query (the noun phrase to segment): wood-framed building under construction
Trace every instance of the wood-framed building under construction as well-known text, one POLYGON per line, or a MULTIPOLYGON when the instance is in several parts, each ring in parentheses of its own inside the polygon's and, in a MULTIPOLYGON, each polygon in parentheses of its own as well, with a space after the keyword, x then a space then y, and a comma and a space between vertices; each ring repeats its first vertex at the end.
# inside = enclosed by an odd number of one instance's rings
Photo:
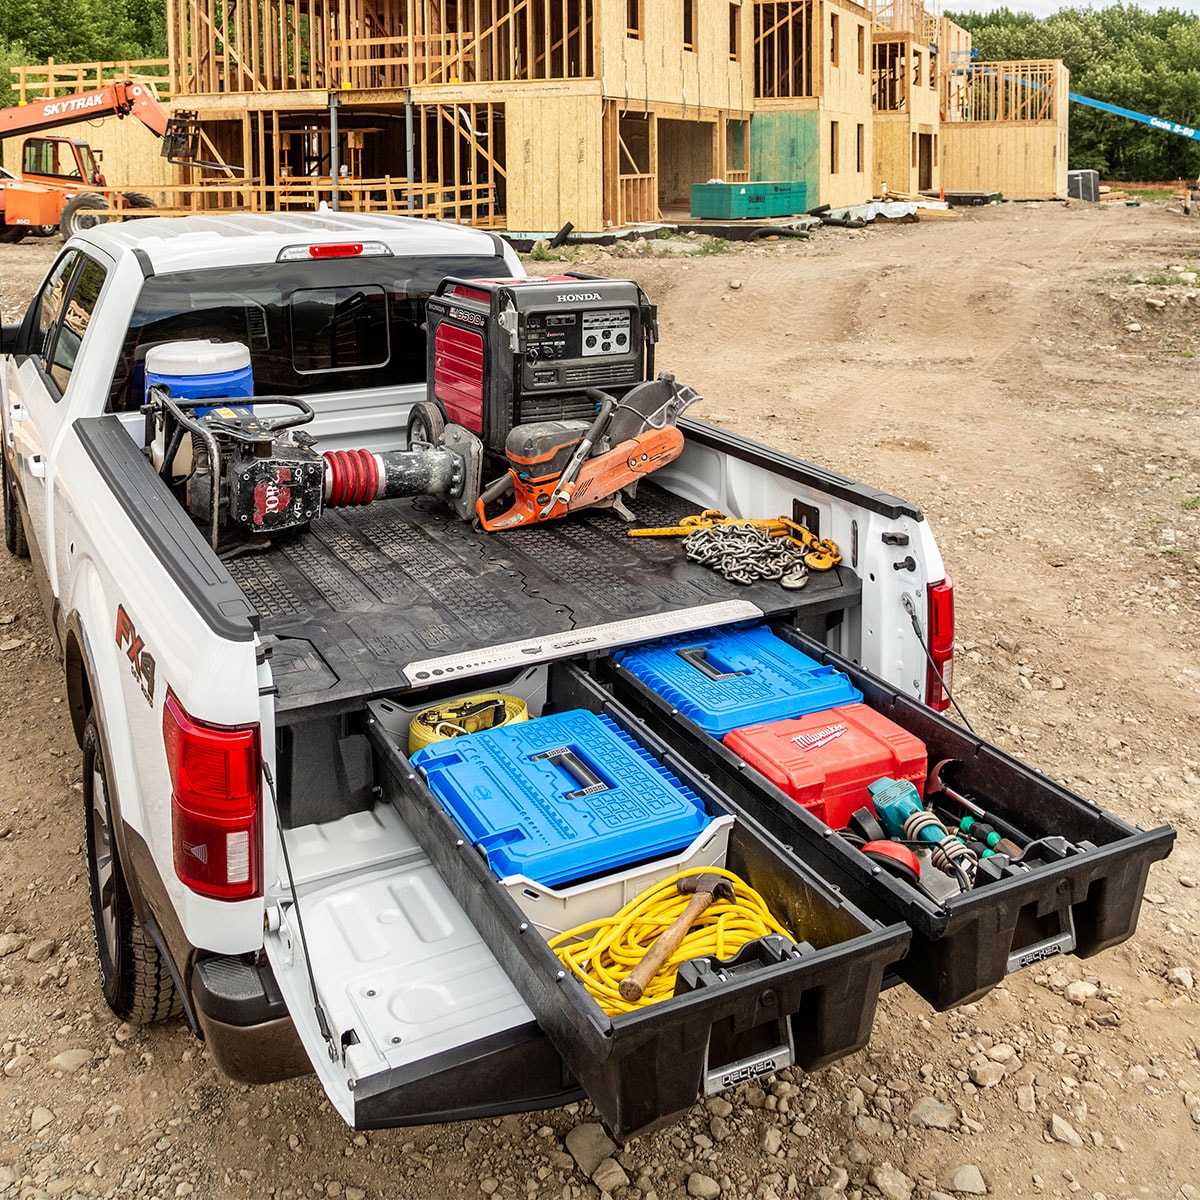
MULTIPOLYGON (((945 184, 943 143, 955 123, 954 186, 976 167, 970 130, 994 159, 997 137, 1007 138, 1004 153, 1029 162, 1052 151, 1065 163, 1065 103, 1054 107, 1054 138, 1010 101, 982 116, 986 79, 972 62, 969 33, 926 10, 922 0, 816 0, 167 0, 169 59, 152 67, 177 109, 196 112, 203 132, 202 155, 229 165, 226 172, 171 171, 144 130, 129 123, 102 136, 120 148, 105 165, 110 179, 179 208, 309 209, 324 199, 352 209, 399 211, 527 232, 554 231, 568 221, 588 232, 687 215, 691 185, 717 179, 739 185, 755 180, 805 181, 808 206, 861 204, 882 190, 911 193, 945 184), (138 138, 154 150, 132 154, 138 138)), ((60 94, 65 85, 121 75, 121 63, 42 68, 41 95, 60 94)), ((20 68, 21 101, 35 93, 38 68, 20 68)))
POLYGON ((960 62, 948 73, 946 119, 942 127, 944 152, 943 183, 947 189, 998 192, 1009 198, 1046 199, 1067 196, 1069 73, 1060 59, 1004 62, 960 62))
POLYGON ((246 180, 272 207, 307 204, 331 189, 330 100, 338 107, 340 198, 352 205, 397 207, 522 230, 552 230, 569 219, 580 230, 599 230, 688 212, 692 183, 762 179, 807 182, 809 202, 843 205, 869 200, 872 180, 871 15, 854 0, 336 0, 171 0, 169 34, 179 103, 195 110, 222 158, 245 168, 246 180))

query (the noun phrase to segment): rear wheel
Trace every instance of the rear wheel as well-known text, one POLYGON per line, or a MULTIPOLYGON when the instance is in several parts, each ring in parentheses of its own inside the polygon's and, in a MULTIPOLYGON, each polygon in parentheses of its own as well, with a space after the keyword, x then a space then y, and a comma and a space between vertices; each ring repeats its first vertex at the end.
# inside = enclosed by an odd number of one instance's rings
POLYGON ((157 207, 153 199, 148 194, 137 192, 123 193, 123 200, 130 208, 141 209, 153 209, 157 207))
POLYGON ((441 445, 445 429, 445 418, 439 406, 429 401, 419 401, 412 405, 407 426, 408 445, 410 449, 418 443, 436 446, 441 445))
POLYGON ((134 912, 121 867, 109 797, 109 784, 96 717, 93 711, 85 724, 83 743, 83 772, 88 870, 94 930, 104 999, 120 1019, 144 1025, 176 1015, 182 1010, 165 960, 134 912))
POLYGON ((101 195, 94 193, 82 193, 70 198, 63 207, 59 229, 65 239, 91 228, 105 219, 97 215, 97 211, 109 208, 109 202, 101 195))
POLYGON ((17 501, 15 490, 9 477, 8 468, 0 451, 0 489, 3 493, 3 510, 5 545, 11 555, 21 558, 28 557, 28 547, 17 501))

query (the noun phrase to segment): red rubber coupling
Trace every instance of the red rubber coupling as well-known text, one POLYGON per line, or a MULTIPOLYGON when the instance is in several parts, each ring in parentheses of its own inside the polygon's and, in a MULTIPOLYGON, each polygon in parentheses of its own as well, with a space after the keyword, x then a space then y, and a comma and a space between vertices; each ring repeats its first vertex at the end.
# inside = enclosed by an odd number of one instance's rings
POLYGON ((328 451, 323 454, 329 473, 328 495, 325 502, 327 507, 343 507, 367 505, 378 497, 380 476, 378 460, 372 452, 364 449, 328 451))
POLYGON ((920 863, 915 853, 908 847, 889 840, 867 842, 861 848, 863 853, 878 863, 885 869, 914 884, 918 882, 920 877, 920 863))

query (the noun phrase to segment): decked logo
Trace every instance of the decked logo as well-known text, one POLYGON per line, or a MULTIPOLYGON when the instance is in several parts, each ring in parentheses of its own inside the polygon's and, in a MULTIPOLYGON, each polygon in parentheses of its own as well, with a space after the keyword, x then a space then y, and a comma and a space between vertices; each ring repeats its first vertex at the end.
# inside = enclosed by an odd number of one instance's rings
POLYGON ((148 704, 153 706, 154 700, 156 666, 154 656, 145 648, 145 644, 123 606, 119 604, 116 616, 115 638, 117 646, 123 649, 130 664, 131 672, 148 704))

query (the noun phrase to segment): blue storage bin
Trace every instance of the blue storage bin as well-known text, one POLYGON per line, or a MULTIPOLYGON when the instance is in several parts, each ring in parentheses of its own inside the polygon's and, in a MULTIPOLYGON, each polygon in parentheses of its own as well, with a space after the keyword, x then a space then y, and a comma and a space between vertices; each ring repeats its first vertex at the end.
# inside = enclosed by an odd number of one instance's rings
POLYGON ((690 845, 710 820, 701 800, 611 720, 582 708, 435 743, 412 754, 411 761, 467 837, 483 851, 499 879, 520 873, 546 886, 557 886, 679 851, 690 845))
POLYGON ((817 662, 761 626, 748 628, 677 635, 616 652, 614 659, 706 732, 719 737, 736 728, 793 717, 862 700, 862 694, 843 673, 817 662))

